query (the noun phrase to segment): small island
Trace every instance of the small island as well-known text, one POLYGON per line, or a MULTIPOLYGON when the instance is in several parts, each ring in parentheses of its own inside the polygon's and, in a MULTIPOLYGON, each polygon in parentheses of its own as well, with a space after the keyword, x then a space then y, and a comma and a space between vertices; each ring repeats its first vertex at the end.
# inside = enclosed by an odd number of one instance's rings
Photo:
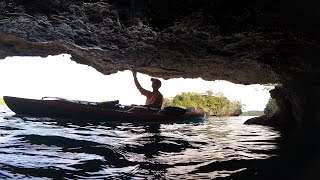
POLYGON ((164 101, 163 107, 174 106, 178 107, 185 108, 193 107, 197 109, 203 109, 210 116, 239 116, 242 112, 241 107, 242 109, 242 105, 240 101, 231 101, 226 98, 223 93, 214 94, 212 91, 208 91, 204 93, 184 92, 180 94, 179 94, 172 98, 165 98, 164 101))

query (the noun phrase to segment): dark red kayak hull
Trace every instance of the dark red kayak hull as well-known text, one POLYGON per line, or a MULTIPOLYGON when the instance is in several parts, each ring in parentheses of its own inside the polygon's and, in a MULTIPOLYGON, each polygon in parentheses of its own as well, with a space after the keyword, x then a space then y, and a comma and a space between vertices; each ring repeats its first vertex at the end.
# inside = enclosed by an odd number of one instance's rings
POLYGON ((16 97, 4 96, 3 98, 8 107, 14 112, 19 115, 33 116, 38 117, 63 118, 78 119, 89 119, 94 120, 113 121, 136 122, 160 122, 193 121, 204 120, 206 116, 204 112, 186 112, 185 114, 176 116, 161 114, 163 113, 145 112, 130 112, 122 110, 109 109, 98 107, 94 105, 90 105, 69 101, 56 99, 52 100, 43 100, 20 98, 16 97))

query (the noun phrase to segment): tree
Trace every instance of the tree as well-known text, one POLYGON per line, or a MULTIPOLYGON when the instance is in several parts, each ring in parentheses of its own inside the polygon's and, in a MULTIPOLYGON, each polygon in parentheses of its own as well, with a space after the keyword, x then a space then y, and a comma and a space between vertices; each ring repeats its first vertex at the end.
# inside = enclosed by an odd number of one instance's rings
POLYGON ((225 97, 223 93, 219 93, 215 96, 211 90, 203 94, 199 93, 188 92, 184 92, 175 96, 175 97, 171 99, 165 98, 164 101, 163 106, 166 107, 171 106, 175 106, 183 108, 193 107, 202 109, 209 113, 209 115, 221 116, 232 115, 240 115, 242 111, 241 112, 242 105, 240 101, 234 101, 232 102, 225 97))
POLYGON ((268 102, 264 110, 264 113, 267 114, 274 113, 277 109, 278 107, 275 99, 271 98, 268 100, 268 102))
POLYGON ((4 98, 0 98, 0 105, 5 105, 5 103, 3 99, 4 98))

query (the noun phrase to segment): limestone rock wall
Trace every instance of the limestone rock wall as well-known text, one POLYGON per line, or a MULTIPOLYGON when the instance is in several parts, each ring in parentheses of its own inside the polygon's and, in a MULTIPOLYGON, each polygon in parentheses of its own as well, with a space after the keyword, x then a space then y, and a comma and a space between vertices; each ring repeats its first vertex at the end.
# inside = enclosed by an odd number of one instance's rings
MULTIPOLYGON (((272 8, 264 7, 264 3, 256 5, 249 1, 240 2, 236 1, 157 1, 146 0, 134 1, 115 0, 111 1, 33 0, 9 1, 0 2, 0 32, 1 50, 0 57, 19 55, 38 55, 45 56, 51 54, 70 53, 75 61, 93 66, 98 70, 106 74, 125 69, 132 65, 138 66, 142 72, 152 75, 166 78, 175 77, 202 77, 206 79, 223 79, 243 84, 256 83, 266 83, 279 81, 278 72, 282 70, 285 59, 279 59, 282 52, 281 46, 285 46, 286 50, 293 48, 305 47, 304 39, 297 39, 293 33, 287 33, 281 22, 280 13, 272 8), (277 69, 273 69, 273 64, 277 64, 277 69), (292 44, 287 40, 292 39, 292 44)), ((303 71, 311 67, 300 63, 288 61, 286 65, 297 71, 303 71)))

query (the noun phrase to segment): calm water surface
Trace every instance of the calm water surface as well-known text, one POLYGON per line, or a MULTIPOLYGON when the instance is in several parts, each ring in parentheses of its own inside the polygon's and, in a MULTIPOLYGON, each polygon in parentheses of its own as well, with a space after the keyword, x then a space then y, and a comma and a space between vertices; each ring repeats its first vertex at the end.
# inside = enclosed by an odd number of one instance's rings
POLYGON ((64 119, 17 117, 7 108, 1 105, 0 110, 0 179, 61 179, 106 179, 111 178, 128 179, 243 179, 263 177, 275 168, 279 157, 279 148, 278 141, 281 136, 278 130, 267 127, 251 125, 243 125, 244 121, 251 117, 237 117, 219 118, 213 117, 201 123, 177 124, 141 124, 87 121, 72 121, 64 119))

